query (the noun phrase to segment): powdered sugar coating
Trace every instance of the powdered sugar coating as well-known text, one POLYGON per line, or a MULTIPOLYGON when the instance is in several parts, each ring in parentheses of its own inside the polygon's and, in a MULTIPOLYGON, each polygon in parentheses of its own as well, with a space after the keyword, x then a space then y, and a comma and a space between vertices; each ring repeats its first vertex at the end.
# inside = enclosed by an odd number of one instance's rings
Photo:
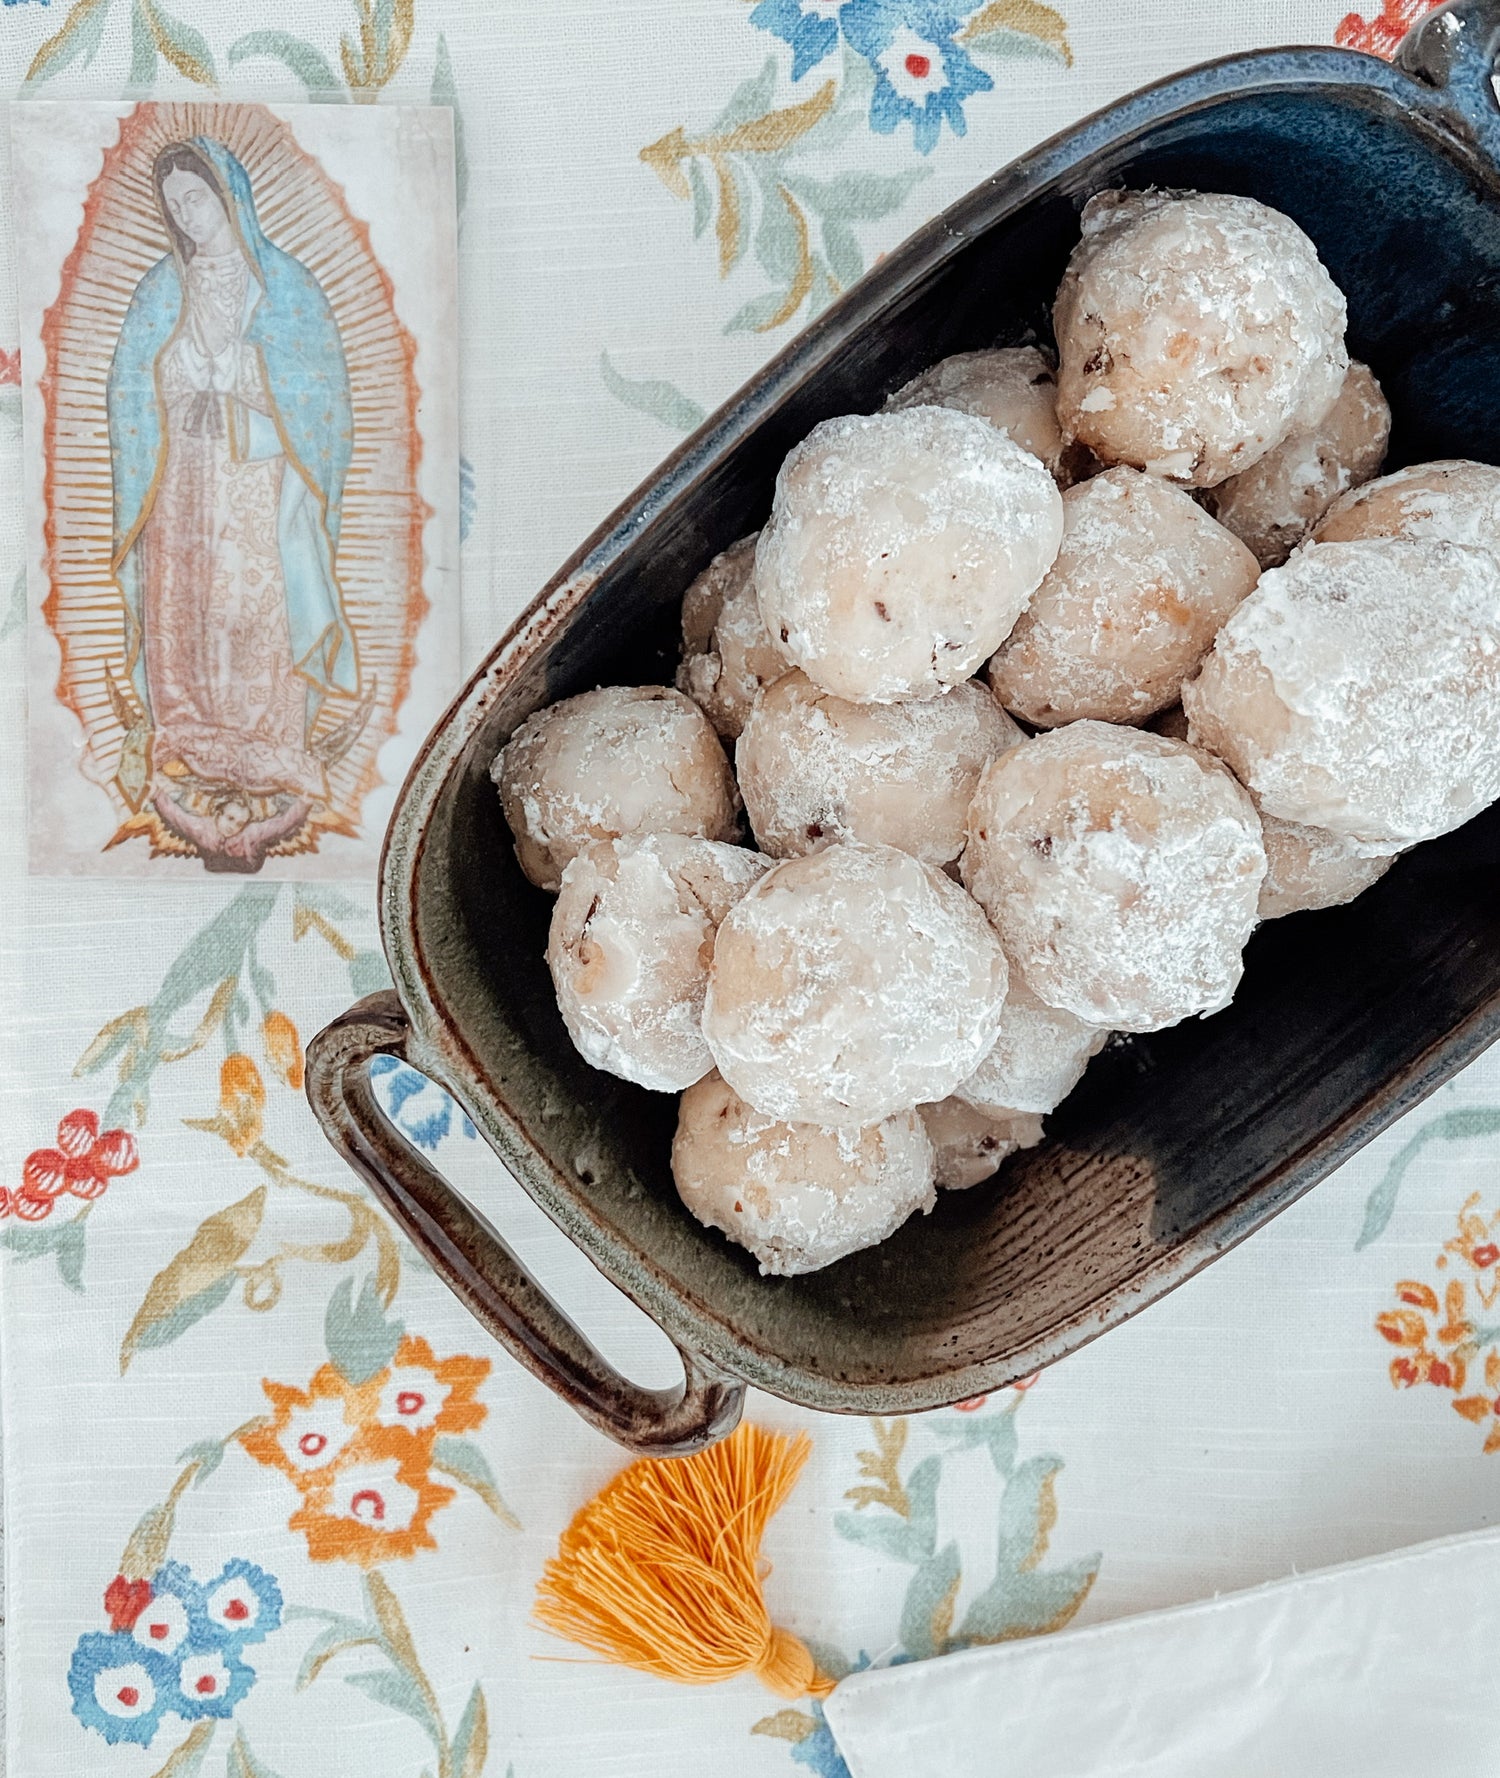
POLYGON ((1494 551, 1500 548, 1500 467, 1467 460, 1443 460, 1411 466, 1365 484, 1338 499, 1312 533, 1314 542, 1345 542, 1391 537, 1415 541, 1444 541, 1494 551))
POLYGON ((681 612, 682 652, 684 660, 709 651, 714 630, 727 596, 748 583, 753 575, 754 556, 759 533, 755 532, 740 539, 715 556, 689 586, 683 597, 681 612))
POLYGON ((958 1086, 956 1097, 978 1110, 996 1116, 1018 1113, 1044 1114, 1051 1111, 1076 1087, 1090 1060, 1106 1043, 1110 1031, 1085 1022, 1036 998, 1017 969, 1013 970, 996 1042, 974 1073, 958 1086))
POLYGON ((853 415, 823 422, 788 456, 778 476, 772 511, 757 548, 755 578, 765 625, 792 661, 823 689, 857 702, 935 696, 970 676, 1006 637, 1056 553, 1061 534, 1061 497, 1042 464, 985 421, 937 406, 865 416, 853 415))
MULTIPOLYGON (((716 558, 693 587, 715 576, 712 598, 718 606, 704 647, 685 653, 676 675, 677 688, 692 698, 706 714, 720 736, 729 741, 739 736, 758 691, 787 672, 791 664, 765 628, 754 584, 754 536, 716 558)), ((693 605, 691 627, 696 635, 710 603, 710 594, 702 594, 693 605)), ((688 638, 690 589, 684 600, 684 641, 688 638)))
POLYGON ((1242 472, 1299 426, 1314 426, 1333 405, 1347 369, 1345 300, 1318 259, 1313 243, 1289 217, 1246 196, 1150 190, 1100 192, 1083 208, 1081 241, 1072 254, 1055 303, 1054 325, 1060 353, 1058 412, 1065 434, 1088 445, 1105 463, 1124 462, 1182 483, 1209 487, 1242 472))
POLYGON ((1064 458, 1067 448, 1056 414, 1056 372, 1050 359, 1034 345, 973 351, 949 356, 916 376, 887 400, 887 411, 930 405, 953 409, 986 420, 1043 463, 1056 480, 1067 486, 1064 458))
POLYGON ((1310 427, 1298 427, 1246 471, 1217 486, 1208 502, 1218 521, 1251 548, 1262 567, 1280 566, 1339 496, 1370 481, 1384 460, 1391 422, 1390 410, 1376 379, 1365 365, 1352 360, 1337 401, 1322 420, 1310 427))
POLYGON ((1192 739, 1225 759, 1268 814, 1396 850, 1452 830, 1500 797, 1500 560, 1487 552, 1447 543, 1382 540, 1306 545, 1282 568, 1269 570, 1222 631, 1198 678, 1183 688, 1192 739))
POLYGON ((829 1129, 812 1124, 779 1122, 755 1111, 715 1072, 684 1092, 672 1152, 672 1170, 682 1202, 699 1221, 722 1232, 755 1255, 764 1274, 795 1275, 820 1269, 851 1253, 884 1241, 916 1211, 929 1212, 935 1201, 933 1148, 917 1115, 909 1110, 857 1130, 829 1129))
POLYGON ((968 680, 940 698, 902 700, 885 704, 856 704, 823 691, 795 669, 759 696, 736 748, 736 771, 751 826, 761 850, 776 858, 803 854, 835 841, 851 839, 896 846, 935 866, 952 862, 963 848, 965 815, 983 765, 1025 737, 982 684, 968 680))
POLYGON ((720 741, 694 702, 671 688, 609 686, 587 692, 539 710, 518 728, 490 768, 524 873, 537 886, 556 891, 567 863, 588 843, 635 833, 670 832, 729 842, 739 834, 739 798, 720 741))
POLYGON ((1042 1118, 1028 1114, 992 1114, 978 1109, 955 1095, 942 1101, 917 1107, 935 1154, 935 1184, 944 1189, 967 1189, 993 1176, 1005 1159, 1015 1152, 1038 1145, 1043 1136, 1042 1118))
POLYGON ((656 1091, 678 1091, 701 1078, 713 1065, 700 1026, 716 927, 730 908, 769 867, 769 861, 751 851, 706 840, 662 833, 598 842, 585 848, 566 866, 551 921, 547 958, 564 1021, 579 1052, 595 1067, 656 1091))
POLYGON ((1269 868, 1260 893, 1258 912, 1262 920, 1341 905, 1354 899, 1387 872, 1399 854, 1395 851, 1378 849, 1327 830, 1285 822, 1273 816, 1262 815, 1262 830, 1269 868))
POLYGON ((1177 701, 1183 680, 1194 673, 1220 627, 1255 584, 1259 569, 1251 552, 1178 487, 1121 465, 1065 492, 1063 541, 1056 559, 1004 645, 990 662, 985 674, 1004 707, 1035 726, 1049 728, 1082 718, 1134 723, 1177 701))
POLYGON ((856 1127, 948 1094, 977 1067, 996 1036, 1009 973, 999 943, 979 910, 950 878, 894 847, 842 842, 776 865, 730 912, 719 928, 704 1011, 703 1032, 721 1074, 759 1113, 785 1121, 856 1127))
POLYGON ((971 809, 962 877, 998 932, 1013 966, 1038 998, 1095 1026, 1143 1032, 1227 1005, 1242 973, 1241 950, 1253 927, 1265 860, 1258 819, 1248 796, 1219 762, 1185 744, 1142 731, 1085 720, 1038 737, 985 768, 971 809))

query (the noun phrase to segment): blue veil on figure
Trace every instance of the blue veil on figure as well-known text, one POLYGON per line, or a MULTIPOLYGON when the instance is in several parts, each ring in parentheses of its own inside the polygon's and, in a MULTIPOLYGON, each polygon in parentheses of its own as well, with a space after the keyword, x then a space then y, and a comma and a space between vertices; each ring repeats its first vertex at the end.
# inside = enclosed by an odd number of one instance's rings
MULTIPOLYGON (((248 174, 236 156, 212 137, 198 136, 163 150, 156 161, 187 149, 224 206, 254 280, 243 343, 257 352, 273 414, 247 411, 243 455, 250 460, 285 453, 289 472, 283 476, 278 515, 278 540, 293 661, 308 685, 308 726, 329 690, 357 695, 360 677, 353 634, 343 606, 335 568, 344 486, 352 455, 353 421, 348 371, 333 310, 315 276, 296 258, 271 243, 260 229, 248 174)), ((184 241, 161 202, 159 173, 156 193, 174 249, 144 273, 127 309, 108 376, 107 405, 113 477, 113 569, 126 609, 128 674, 149 723, 151 704, 143 636, 143 592, 138 543, 153 508, 168 449, 158 377, 159 359, 185 320, 184 241)))

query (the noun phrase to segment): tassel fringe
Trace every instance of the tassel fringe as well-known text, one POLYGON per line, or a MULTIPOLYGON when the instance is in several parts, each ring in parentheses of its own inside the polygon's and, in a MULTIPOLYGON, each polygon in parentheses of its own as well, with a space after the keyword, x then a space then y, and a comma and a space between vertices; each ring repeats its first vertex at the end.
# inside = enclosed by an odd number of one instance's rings
POLYGON ((536 1617, 545 1628, 615 1662, 686 1684, 709 1684, 751 1671, 781 1697, 826 1696, 836 1682, 819 1672, 810 1651, 797 1637, 772 1625, 765 1605, 760 1545, 769 1519, 789 1496, 811 1450, 806 1432, 789 1438, 743 1422, 729 1438, 688 1458, 642 1459, 626 1468, 575 1516, 539 1581, 536 1617))

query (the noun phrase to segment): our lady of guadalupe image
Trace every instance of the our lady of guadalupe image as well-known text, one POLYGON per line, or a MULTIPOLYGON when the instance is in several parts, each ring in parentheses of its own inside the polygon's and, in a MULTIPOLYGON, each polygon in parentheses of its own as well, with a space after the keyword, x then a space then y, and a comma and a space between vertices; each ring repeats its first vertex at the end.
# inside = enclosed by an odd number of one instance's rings
POLYGON ((433 503, 422 496, 415 344, 397 312, 392 281, 342 192, 265 107, 140 105, 126 118, 84 205, 84 222, 40 330, 48 362, 38 384, 47 442, 45 617, 63 652, 58 695, 85 724, 85 774, 109 793, 117 815, 100 851, 129 846, 217 873, 258 873, 270 859, 313 855, 334 835, 357 836, 379 748, 395 730, 430 603, 423 581, 434 548, 433 503), (97 646, 100 606, 113 602, 112 647, 97 646), (122 247, 145 262, 126 284, 122 247), (120 309, 117 324, 101 337, 101 310, 120 309))

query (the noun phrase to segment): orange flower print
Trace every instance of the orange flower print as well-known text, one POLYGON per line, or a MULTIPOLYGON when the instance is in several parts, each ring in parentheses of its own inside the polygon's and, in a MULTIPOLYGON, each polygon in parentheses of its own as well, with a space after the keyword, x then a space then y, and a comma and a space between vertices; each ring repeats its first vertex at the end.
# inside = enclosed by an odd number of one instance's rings
POLYGON ((425 1338, 403 1334, 390 1364, 364 1382, 352 1384, 332 1362, 321 1366, 304 1389, 266 1379, 261 1384, 274 1412, 240 1437, 243 1448, 260 1463, 285 1475, 304 1498, 288 1523, 305 1535, 312 1560, 345 1560, 368 1566, 436 1546, 427 1526, 434 1512, 454 1499, 454 1491, 431 1478, 435 1446, 439 1436, 461 1434, 480 1426, 488 1411, 475 1395, 490 1368, 489 1360, 460 1355, 438 1360, 425 1338))
POLYGON ((1485 1393, 1459 1397, 1453 1404, 1455 1411, 1472 1422, 1486 1427, 1486 1437, 1483 1449, 1487 1455, 1500 1451, 1500 1353, 1492 1351, 1486 1357, 1483 1372, 1485 1393))
POLYGON ((266 1014, 262 1028, 262 1036, 268 1060, 278 1077, 294 1090, 301 1091, 305 1079, 301 1042, 294 1022, 285 1013, 274 1009, 266 1014))
POLYGON ((274 1418, 245 1433, 241 1441, 245 1450, 261 1464, 281 1470, 301 1487, 306 1479, 330 1468, 357 1437, 363 1422, 369 1418, 370 1385, 352 1387, 331 1363, 321 1366, 305 1391, 266 1379, 261 1384, 274 1410, 274 1418))
POLYGON ((1458 1234, 1445 1243, 1435 1265, 1449 1275, 1440 1290, 1419 1279, 1402 1280, 1396 1287, 1396 1306, 1376 1316, 1375 1330, 1398 1351, 1388 1366, 1392 1385, 1402 1390, 1427 1385, 1452 1393, 1451 1406, 1461 1417, 1485 1429, 1484 1453, 1500 1453, 1500 1323, 1487 1324, 1485 1318, 1500 1298, 1500 1210, 1488 1219, 1479 1214, 1480 1193, 1468 1198, 1458 1214, 1458 1234), (1475 1386, 1482 1376, 1482 1392, 1475 1386))
POLYGON ((391 1369, 379 1380, 379 1398, 374 1417, 380 1426, 413 1432, 456 1433, 472 1430, 483 1422, 487 1410, 474 1397, 490 1368, 489 1360, 459 1356, 437 1361, 426 1339, 408 1335, 398 1345, 391 1369))
POLYGON ((246 1154, 261 1138, 266 1097, 264 1082, 252 1058, 236 1051, 225 1058, 220 1071, 220 1110, 217 1122, 222 1126, 220 1131, 238 1156, 246 1154))
POLYGON ((1379 15, 1369 22, 1357 12, 1344 16, 1335 33, 1336 45, 1391 59, 1403 38, 1421 18, 1440 4, 1442 0, 1384 0, 1379 15))
POLYGON ((320 1485, 310 1490, 288 1524, 305 1535, 311 1561, 345 1560, 366 1567, 413 1555, 417 1549, 437 1547, 428 1527, 432 1514, 455 1499, 455 1490, 433 1481, 424 1462, 387 1457, 372 1461, 353 1461, 335 1466, 320 1485))

